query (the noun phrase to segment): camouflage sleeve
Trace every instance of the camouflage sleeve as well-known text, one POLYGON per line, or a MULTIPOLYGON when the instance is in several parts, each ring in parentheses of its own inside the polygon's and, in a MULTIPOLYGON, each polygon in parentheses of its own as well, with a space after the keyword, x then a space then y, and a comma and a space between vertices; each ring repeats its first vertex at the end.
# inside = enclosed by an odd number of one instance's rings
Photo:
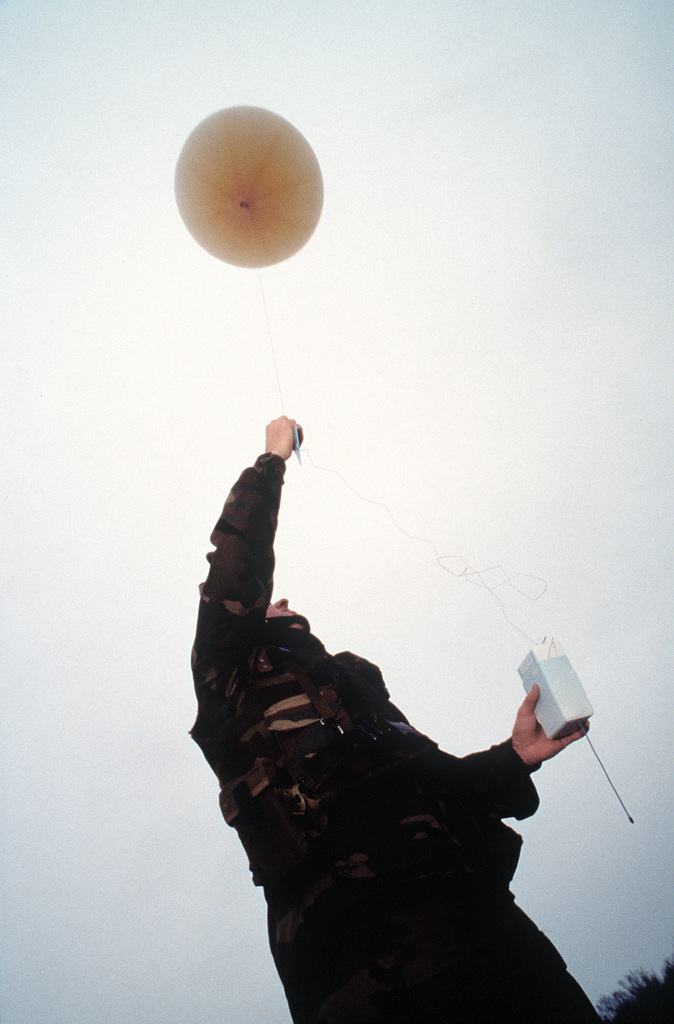
POLYGON ((192 664, 195 687, 201 710, 205 711, 212 698, 217 695, 221 704, 229 677, 262 629, 272 591, 275 560, 273 546, 276 532, 285 464, 280 456, 267 454, 259 457, 254 466, 245 470, 230 492, 211 537, 215 550, 207 556, 210 568, 206 582, 202 584, 196 636, 192 654, 192 664))
POLYGON ((491 813, 499 818, 512 817, 521 820, 534 814, 539 805, 539 797, 531 777, 531 769, 527 767, 514 750, 510 739, 483 752, 471 754, 461 760, 468 769, 473 779, 473 785, 480 796, 491 804, 491 813))
POLYGON ((460 799, 479 806, 488 816, 501 819, 512 817, 521 820, 532 815, 538 809, 539 797, 530 775, 531 771, 513 750, 511 741, 508 740, 485 751, 475 753, 459 758, 441 751, 437 752, 437 777, 447 789, 460 799))

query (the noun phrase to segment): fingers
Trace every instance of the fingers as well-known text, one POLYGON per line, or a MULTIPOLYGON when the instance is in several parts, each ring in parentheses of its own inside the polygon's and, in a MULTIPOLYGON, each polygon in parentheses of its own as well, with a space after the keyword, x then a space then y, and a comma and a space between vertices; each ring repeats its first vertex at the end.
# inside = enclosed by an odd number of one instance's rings
POLYGON ((538 684, 534 684, 525 699, 524 703, 529 709, 533 710, 538 702, 540 695, 540 690, 538 684))
POLYGON ((292 431, 293 428, 297 427, 299 438, 302 443, 304 436, 303 428, 295 420, 284 415, 271 421, 267 426, 267 431, 272 431, 274 432, 288 430, 292 431))
POLYGON ((266 451, 280 455, 285 461, 291 456, 295 444, 293 431, 296 427, 301 444, 304 435, 302 429, 296 421, 284 415, 270 422, 266 428, 266 451))
POLYGON ((283 425, 298 426, 297 421, 284 414, 274 419, 273 419, 269 425, 283 425))
POLYGON ((557 741, 560 745, 559 749, 561 750, 580 739, 584 736, 589 729, 589 720, 583 720, 580 724, 578 729, 574 730, 573 732, 561 738, 557 741))
POLYGON ((575 730, 570 736, 563 738, 570 743, 582 738, 589 730, 590 725, 589 720, 586 719, 579 723, 579 728, 575 730))
POLYGON ((518 711, 518 714, 522 713, 527 717, 534 714, 535 708, 538 702, 540 694, 539 688, 537 684, 535 684, 524 699, 518 711))

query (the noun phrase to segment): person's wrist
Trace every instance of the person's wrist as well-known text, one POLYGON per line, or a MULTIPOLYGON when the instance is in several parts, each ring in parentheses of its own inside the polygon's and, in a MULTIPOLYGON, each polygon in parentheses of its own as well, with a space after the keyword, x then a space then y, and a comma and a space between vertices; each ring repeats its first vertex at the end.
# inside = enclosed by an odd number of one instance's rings
POLYGON ((285 471, 285 461, 277 452, 268 451, 258 457, 255 464, 258 467, 262 467, 268 465, 272 468, 276 468, 281 472, 285 471))
POLYGON ((513 752, 529 772, 537 771, 541 764, 540 759, 532 756, 530 751, 527 746, 511 739, 510 745, 513 752))

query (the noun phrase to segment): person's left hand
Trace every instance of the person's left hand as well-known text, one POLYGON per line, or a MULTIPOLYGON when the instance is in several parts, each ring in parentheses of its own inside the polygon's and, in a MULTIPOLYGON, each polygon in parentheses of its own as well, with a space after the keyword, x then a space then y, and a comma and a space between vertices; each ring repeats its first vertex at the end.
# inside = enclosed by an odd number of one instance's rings
MULTIPOLYGON (((539 687, 535 684, 523 702, 518 711, 512 733, 512 746, 523 762, 529 766, 533 766, 551 758, 584 735, 582 728, 560 739, 549 740, 535 716, 535 708, 540 695, 539 687)), ((586 730, 590 727, 586 719, 582 724, 586 730)))

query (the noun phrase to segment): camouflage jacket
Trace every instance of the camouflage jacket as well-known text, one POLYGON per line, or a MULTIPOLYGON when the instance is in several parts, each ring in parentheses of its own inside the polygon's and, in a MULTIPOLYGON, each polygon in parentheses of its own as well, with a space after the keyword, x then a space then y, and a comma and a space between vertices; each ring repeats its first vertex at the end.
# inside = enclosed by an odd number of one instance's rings
POLYGON ((539 801, 528 771, 508 742, 466 757, 451 757, 412 728, 390 699, 379 668, 347 651, 332 657, 309 630, 292 629, 284 618, 265 619, 273 587, 274 543, 285 465, 281 457, 265 454, 244 471, 230 493, 211 537, 210 571, 203 585, 192 662, 198 705, 197 717, 191 733, 220 781, 220 805, 226 821, 237 830, 250 859, 254 880, 268 891, 287 883, 288 889, 304 888, 330 871, 344 878, 372 878, 416 863, 439 863, 442 871, 497 878, 507 886, 516 864, 521 839, 499 821, 504 817, 524 818, 535 811, 539 801))

